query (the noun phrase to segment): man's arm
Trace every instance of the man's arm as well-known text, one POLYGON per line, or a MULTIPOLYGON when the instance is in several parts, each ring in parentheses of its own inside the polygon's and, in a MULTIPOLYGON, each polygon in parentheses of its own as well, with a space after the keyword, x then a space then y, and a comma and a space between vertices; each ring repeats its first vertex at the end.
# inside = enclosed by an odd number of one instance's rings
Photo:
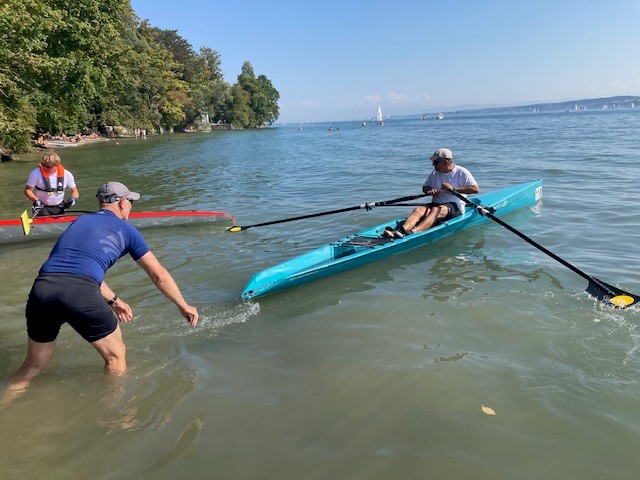
MULTIPOLYGON (((480 192, 479 188, 477 184, 471 184, 473 185, 468 185, 454 188, 460 193, 465 194, 477 194, 480 192)), ((447 183, 443 183, 442 187, 448 190, 452 189, 451 185, 447 183)))
POLYGON ((24 190, 24 194, 32 203, 38 200, 38 198, 35 194, 34 191, 34 187, 32 187, 28 185, 26 185, 24 190))
POLYGON ((117 317, 119 321, 124 322, 130 322, 132 318, 132 310, 130 306, 114 293, 112 289, 103 281, 100 287, 101 294, 107 303, 112 302, 110 305, 117 317), (114 297, 117 300, 113 301, 114 297))
POLYGON ((195 307, 188 304, 183 297, 176 283, 168 271, 162 266, 153 253, 149 251, 136 261, 144 270, 158 289, 178 307, 182 316, 193 326, 196 326, 198 321, 198 313, 195 307))

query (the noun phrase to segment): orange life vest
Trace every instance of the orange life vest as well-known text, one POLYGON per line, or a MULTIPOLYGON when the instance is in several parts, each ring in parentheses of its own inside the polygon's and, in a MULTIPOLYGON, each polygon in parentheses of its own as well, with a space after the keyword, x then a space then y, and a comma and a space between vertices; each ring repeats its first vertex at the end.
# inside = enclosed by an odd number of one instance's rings
POLYGON ((51 178, 52 174, 41 164, 39 166, 45 185, 46 189, 35 188, 39 190, 46 191, 48 195, 60 194, 64 194, 64 169, 62 165, 58 164, 56 173, 57 177, 56 184, 56 189, 54 189, 51 184, 51 178))

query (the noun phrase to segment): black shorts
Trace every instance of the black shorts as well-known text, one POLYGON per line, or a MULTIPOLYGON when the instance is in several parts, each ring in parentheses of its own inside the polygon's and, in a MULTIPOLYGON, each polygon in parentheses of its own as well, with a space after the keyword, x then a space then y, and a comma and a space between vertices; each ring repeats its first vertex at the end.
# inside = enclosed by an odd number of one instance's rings
POLYGON ((26 307, 27 331, 30 339, 39 343, 47 343, 56 339, 62 325, 67 322, 87 341, 94 342, 107 336, 116 329, 118 322, 113 312, 101 295, 99 286, 95 280, 79 275, 56 273, 39 275, 35 280, 30 292, 26 307))
POLYGON ((61 202, 59 205, 55 205, 51 206, 44 205, 38 215, 39 217, 54 215, 61 215, 65 213, 65 202, 61 202))
POLYGON ((431 207, 435 207, 444 205, 448 207, 448 213, 444 218, 436 220, 435 226, 436 225, 443 223, 456 217, 461 215, 462 213, 458 204, 454 202, 450 202, 439 204, 431 202, 427 206, 431 207))

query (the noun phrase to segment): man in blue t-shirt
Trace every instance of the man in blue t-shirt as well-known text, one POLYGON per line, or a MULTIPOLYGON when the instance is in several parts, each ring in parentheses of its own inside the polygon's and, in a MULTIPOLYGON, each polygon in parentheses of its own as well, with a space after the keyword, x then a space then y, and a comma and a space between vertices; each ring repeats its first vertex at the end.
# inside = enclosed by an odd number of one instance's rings
POLYGON ((42 266, 30 292, 26 308, 28 343, 28 349, 25 361, 11 379, 8 390, 18 393, 25 390, 33 378, 44 370, 53 354, 57 336, 63 323, 68 323, 99 352, 105 362, 105 372, 113 374, 123 374, 126 369, 125 347, 118 321, 129 322, 132 318, 132 308, 114 293, 104 281, 105 272, 121 257, 128 254, 142 267, 159 290, 177 306, 181 314, 191 326, 196 326, 198 319, 197 309, 186 302, 173 278, 152 253, 141 234, 127 221, 134 201, 140 199, 140 194, 130 190, 120 182, 110 182, 101 186, 96 195, 101 206, 98 212, 80 217, 59 238, 48 259, 42 266))

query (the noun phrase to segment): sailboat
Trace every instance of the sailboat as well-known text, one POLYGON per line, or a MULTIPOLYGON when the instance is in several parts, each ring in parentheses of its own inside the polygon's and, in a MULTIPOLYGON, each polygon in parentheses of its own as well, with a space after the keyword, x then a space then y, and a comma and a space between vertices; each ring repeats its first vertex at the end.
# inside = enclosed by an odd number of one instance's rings
POLYGON ((379 126, 380 125, 384 125, 381 109, 380 105, 379 104, 376 120, 379 126))

